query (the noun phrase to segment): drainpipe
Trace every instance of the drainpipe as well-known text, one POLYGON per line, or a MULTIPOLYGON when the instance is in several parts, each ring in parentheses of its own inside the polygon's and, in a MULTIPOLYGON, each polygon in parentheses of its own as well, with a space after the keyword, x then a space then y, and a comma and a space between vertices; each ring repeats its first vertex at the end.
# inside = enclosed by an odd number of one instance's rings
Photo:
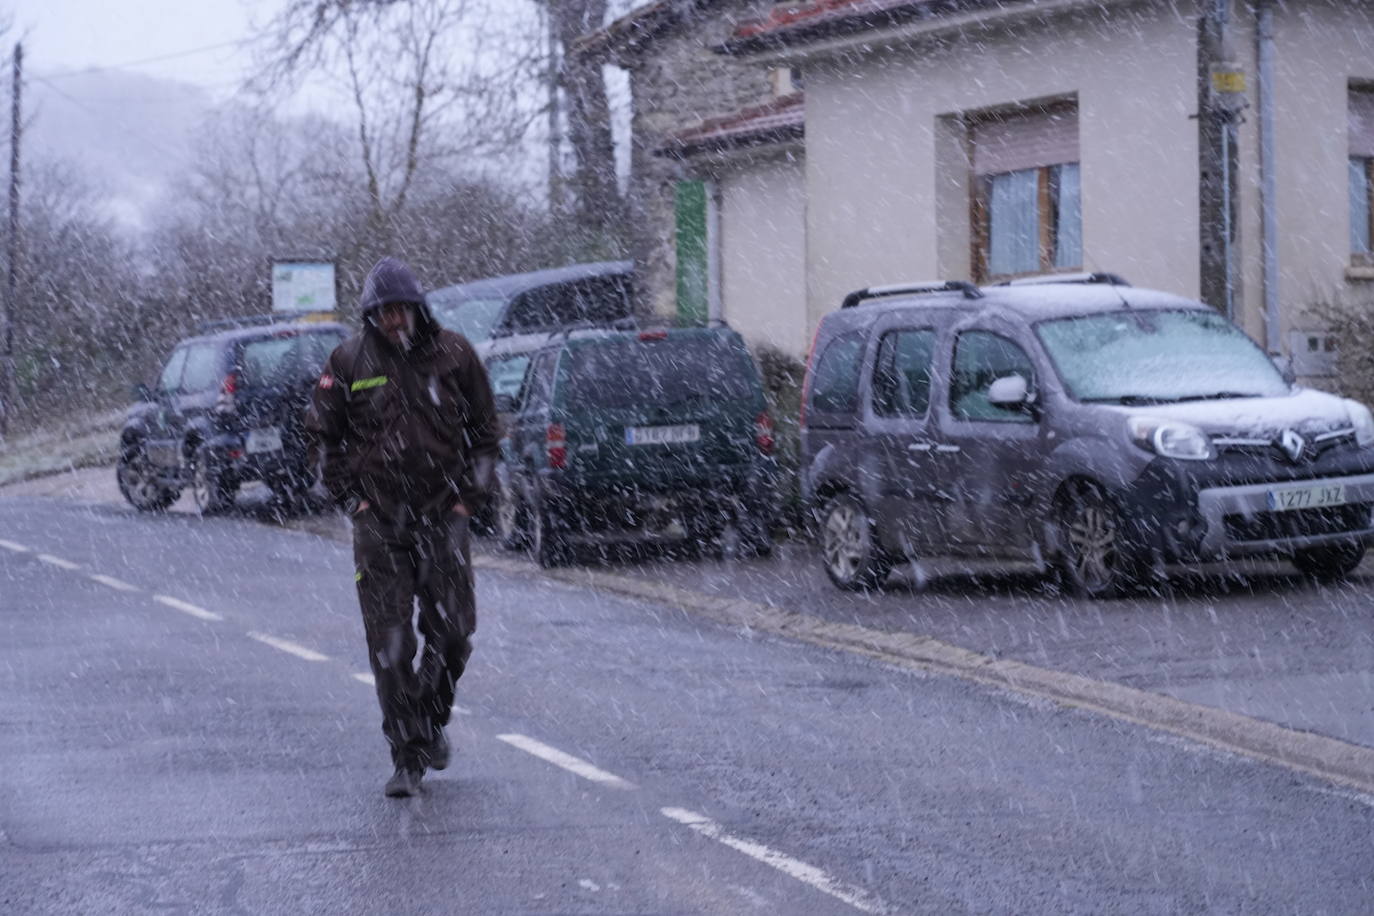
POLYGON ((1258 0, 1258 84, 1260 151, 1263 279, 1266 335, 1266 348, 1270 353, 1277 354, 1283 352, 1279 294, 1278 234, 1274 110, 1274 44, 1272 0, 1258 0))

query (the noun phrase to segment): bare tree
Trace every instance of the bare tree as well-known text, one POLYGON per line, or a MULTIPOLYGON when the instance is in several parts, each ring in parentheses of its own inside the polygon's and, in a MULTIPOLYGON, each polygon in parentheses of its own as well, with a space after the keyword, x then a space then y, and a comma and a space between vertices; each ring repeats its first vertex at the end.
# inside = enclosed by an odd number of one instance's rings
POLYGON ((394 241, 415 185, 428 167, 452 170, 476 158, 516 148, 539 110, 527 90, 539 53, 537 36, 498 0, 290 0, 271 26, 272 43, 264 54, 264 69, 252 88, 266 94, 288 91, 308 75, 326 75, 342 88, 353 110, 357 153, 368 206, 368 227, 383 244, 394 241))

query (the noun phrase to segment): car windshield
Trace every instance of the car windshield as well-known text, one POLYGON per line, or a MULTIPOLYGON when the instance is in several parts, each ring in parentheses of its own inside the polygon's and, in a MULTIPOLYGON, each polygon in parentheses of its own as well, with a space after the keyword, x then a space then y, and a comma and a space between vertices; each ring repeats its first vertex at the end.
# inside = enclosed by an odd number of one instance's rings
POLYGON ((737 401, 752 398, 756 389, 756 373, 747 351, 720 337, 680 337, 655 340, 619 339, 574 348, 569 355, 567 374, 567 402, 587 407, 616 408, 652 405, 672 406, 702 401, 737 401))
POLYGON ((430 299, 429 305, 435 318, 443 327, 461 334, 472 342, 477 343, 490 339, 507 301, 503 299, 463 299, 446 301, 430 299))
POLYGON ((1086 402, 1141 404, 1241 397, 1271 397, 1286 394, 1290 389, 1271 360, 1235 325, 1210 309, 1127 311, 1039 322, 1035 329, 1070 395, 1086 402))

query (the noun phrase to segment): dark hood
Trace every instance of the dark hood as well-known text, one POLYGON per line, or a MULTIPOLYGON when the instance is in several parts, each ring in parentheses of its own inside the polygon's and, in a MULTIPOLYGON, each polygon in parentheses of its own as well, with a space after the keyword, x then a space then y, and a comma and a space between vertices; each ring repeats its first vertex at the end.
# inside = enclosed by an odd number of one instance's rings
POLYGON ((365 324, 370 326, 373 312, 388 303, 409 303, 415 305, 418 311, 418 320, 423 336, 431 337, 439 328, 427 304, 416 275, 408 265, 396 258, 388 256, 382 258, 371 268, 364 284, 359 303, 359 310, 365 324))

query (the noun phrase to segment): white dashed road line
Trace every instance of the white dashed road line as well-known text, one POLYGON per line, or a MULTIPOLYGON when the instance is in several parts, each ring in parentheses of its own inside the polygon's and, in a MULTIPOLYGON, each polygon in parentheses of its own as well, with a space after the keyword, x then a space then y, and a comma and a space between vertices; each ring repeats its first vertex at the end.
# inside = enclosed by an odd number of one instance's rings
POLYGON ((109 576, 101 574, 91 574, 89 578, 98 583, 120 591, 131 592, 135 592, 142 591, 138 587, 109 576))
POLYGON ((496 738, 541 759, 567 770, 585 779, 615 788, 629 790, 637 788, 634 784, 597 767, 592 764, 521 734, 501 734, 496 738))
POLYGON ((0 547, 14 552, 21 553, 30 552, 30 548, 18 543, 6 540, 0 539, 0 547))
POLYGON ((41 561, 65 570, 74 570, 79 569, 79 565, 70 561, 47 554, 41 553, 36 556, 41 561))
POLYGON ((320 662, 329 660, 327 656, 292 642, 258 632, 249 631, 246 636, 284 652, 291 654, 308 661, 320 662))
POLYGON ((762 844, 732 836, 719 824, 700 814, 681 808, 662 808, 662 814, 704 836, 717 841, 776 869, 863 912, 878 914, 890 912, 886 906, 862 890, 846 887, 816 867, 790 857, 762 844))
POLYGON ((173 597, 162 595, 155 595, 154 600, 166 606, 203 620, 216 621, 223 621, 223 616, 173 597))

